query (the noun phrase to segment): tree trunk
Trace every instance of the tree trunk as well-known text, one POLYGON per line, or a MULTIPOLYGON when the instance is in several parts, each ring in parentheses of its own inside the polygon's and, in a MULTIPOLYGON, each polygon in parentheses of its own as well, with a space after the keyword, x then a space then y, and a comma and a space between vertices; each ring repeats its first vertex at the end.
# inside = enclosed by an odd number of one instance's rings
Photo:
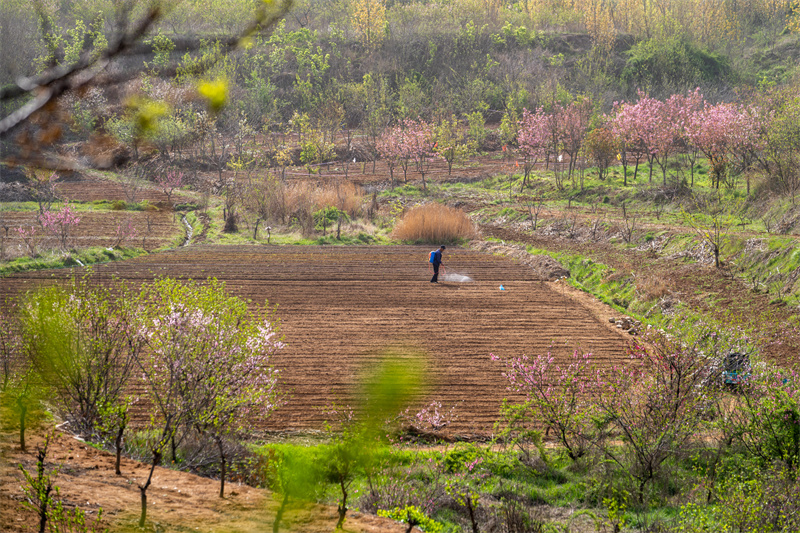
POLYGON ((638 497, 639 503, 643 505, 644 499, 644 489, 647 482, 647 479, 645 479, 640 481, 638 488, 638 497))
POLYGON ((276 514, 275 519, 273 523, 273 533, 279 533, 279 525, 289 500, 289 496, 288 492, 285 492, 281 504, 276 514))
POLYGON ((467 494, 465 500, 466 502, 473 533, 479 533, 479 530, 477 522, 474 511, 475 511, 472 505, 472 502, 469 494, 467 494))
POLYGON ((125 429, 125 425, 121 425, 115 439, 115 449, 116 453, 115 466, 115 475, 121 475, 120 463, 121 463, 122 440, 124 431, 125 429))
POLYGON ((139 528, 144 528, 145 523, 147 514, 147 502, 146 487, 140 487, 141 503, 141 512, 139 522, 138 524, 139 528))
POLYGON ((141 497, 141 513, 138 525, 142 529, 145 524, 147 513, 147 490, 152 481, 153 474, 156 467, 161 461, 162 453, 154 450, 151 468, 147 479, 144 485, 139 486, 141 497))
POLYGON ((344 480, 340 480, 340 485, 342 493, 342 502, 338 505, 337 509, 339 516, 335 529, 338 530, 343 528, 344 523, 347 510, 348 510, 346 505, 347 497, 348 496, 344 480))
POLYGON ((217 437, 215 439, 219 450, 220 456, 220 488, 219 497, 224 498, 225 481, 226 473, 226 459, 224 451, 224 444, 221 438, 217 437))
POLYGON ((18 399, 17 402, 20 409, 20 447, 23 452, 27 451, 26 450, 25 433, 26 425, 27 404, 20 399, 18 399))
POLYGON ((225 219, 225 223, 224 227, 223 232, 228 233, 235 233, 237 230, 236 218, 234 210, 232 209, 226 211, 225 219))

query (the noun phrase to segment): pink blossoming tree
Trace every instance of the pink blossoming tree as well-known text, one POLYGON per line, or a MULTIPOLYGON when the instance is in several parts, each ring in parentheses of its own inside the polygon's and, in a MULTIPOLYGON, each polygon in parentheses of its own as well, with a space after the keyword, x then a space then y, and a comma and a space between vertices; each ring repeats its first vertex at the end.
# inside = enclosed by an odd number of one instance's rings
POLYGON ((436 151, 435 132, 433 127, 425 121, 415 121, 407 118, 403 123, 400 139, 400 143, 405 154, 420 174, 424 191, 426 187, 425 175, 430 167, 430 164, 437 158, 441 157, 436 151))
POLYGON ((532 113, 526 109, 523 110, 523 116, 517 125, 519 126, 517 135, 518 153, 523 165, 523 179, 520 191, 524 190, 531 172, 537 163, 546 156, 549 143, 549 134, 547 117, 541 108, 532 113))
POLYGON ((151 405, 151 423, 158 435, 151 446, 152 466, 148 478, 140 487, 142 503, 141 525, 145 522, 147 505, 146 492, 152 480, 154 467, 160 462, 165 447, 181 431, 194 430, 211 438, 219 447, 221 472, 220 497, 224 495, 226 467, 224 440, 241 429, 253 418, 267 416, 281 404, 277 390, 277 371, 269 366, 273 354, 283 346, 273 311, 262 317, 249 310, 247 302, 226 293, 224 284, 212 279, 203 285, 193 282, 185 283, 164 277, 142 288, 139 334, 147 349, 146 356, 140 358, 140 366, 147 395, 151 405))
MULTIPOLYGON (((597 437, 593 429, 592 416, 594 410, 592 396, 597 394, 602 383, 592 364, 591 354, 575 350, 568 362, 558 363, 552 353, 532 357, 522 356, 504 361, 506 369, 504 375, 509 382, 509 390, 525 394, 525 401, 511 408, 507 405, 505 411, 506 423, 519 427, 530 420, 544 425, 545 429, 553 434, 573 461, 585 455, 597 437)), ((493 360, 501 359, 491 354, 493 360)))
POLYGON ((80 222, 80 218, 69 203, 65 203, 61 210, 56 212, 48 209, 39 215, 39 221, 43 229, 52 236, 56 237, 62 250, 66 251, 69 249, 74 229, 80 222))

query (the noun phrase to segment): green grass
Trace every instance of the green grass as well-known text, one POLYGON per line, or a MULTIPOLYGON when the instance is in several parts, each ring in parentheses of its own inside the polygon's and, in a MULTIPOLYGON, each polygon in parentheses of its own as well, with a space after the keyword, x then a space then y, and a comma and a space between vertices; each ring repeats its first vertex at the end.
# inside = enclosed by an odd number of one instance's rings
MULTIPOLYGON (((426 192, 420 187, 410 184, 404 184, 406 185, 397 186, 393 189, 383 191, 379 193, 379 197, 384 198, 397 198, 406 197, 419 198, 426 196, 426 192)), ((427 194, 429 195, 437 190, 438 186, 429 183, 427 194)))
POLYGON ((68 253, 51 251, 36 258, 24 257, 7 262, 0 263, 0 277, 19 272, 59 268, 69 268, 84 265, 96 264, 132 258, 147 253, 137 248, 123 248, 110 250, 103 247, 92 247, 68 253))
MULTIPOLYGON (((383 445, 372 449, 370 472, 374 481, 388 480, 389 485, 400 483, 406 486, 438 484, 442 487, 469 484, 471 491, 481 494, 480 506, 487 510, 509 500, 521 501, 528 506, 545 506, 580 512, 592 518, 596 524, 609 524, 616 520, 632 525, 639 523, 674 523, 682 509, 671 501, 675 498, 685 498, 687 492, 699 482, 707 472, 698 466, 695 456, 675 456, 664 464, 664 472, 652 485, 645 506, 638 505, 631 495, 635 482, 616 467, 608 467, 592 460, 573 462, 557 449, 550 449, 548 465, 533 467, 523 464, 521 453, 515 449, 470 443, 429 447, 383 445)), ((298 443, 266 443, 252 448, 256 455, 268 460, 288 453, 324 468, 326 442, 298 443)), ((430 517, 446 525, 449 531, 464 531, 465 509, 438 504, 430 517)), ((360 496, 369 491, 370 481, 364 470, 358 469, 350 491, 352 508, 356 510, 360 496)), ((338 486, 319 479, 315 497, 318 501, 333 505, 339 500, 338 486)), ((550 525, 563 524, 565 519, 557 519, 550 525)), ((268 478, 264 485, 271 486, 268 478)))
POLYGON ((635 303, 639 303, 636 294, 634 279, 630 274, 624 275, 615 275, 614 269, 607 265, 596 262, 589 258, 579 254, 571 254, 540 249, 528 246, 527 250, 529 254, 550 256, 570 271, 570 277, 566 280, 573 286, 593 295, 603 302, 615 308, 623 313, 632 313, 630 307, 635 303))

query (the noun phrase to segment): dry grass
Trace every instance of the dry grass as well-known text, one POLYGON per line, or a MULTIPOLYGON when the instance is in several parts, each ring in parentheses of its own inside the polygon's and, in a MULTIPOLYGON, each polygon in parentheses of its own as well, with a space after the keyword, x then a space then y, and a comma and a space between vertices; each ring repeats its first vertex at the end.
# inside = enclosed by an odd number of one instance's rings
POLYGON ((361 213, 361 209, 364 202, 360 188, 349 182, 338 182, 319 184, 307 181, 293 183, 286 188, 285 201, 287 211, 291 213, 302 211, 312 212, 327 207, 335 207, 345 212, 351 217, 355 218, 361 213))
POLYGON ((313 213, 327 207, 335 207, 346 213, 352 219, 357 219, 363 214, 364 198, 360 187, 348 182, 336 181, 321 184, 313 181, 298 181, 287 184, 273 175, 255 176, 248 185, 244 199, 245 207, 269 223, 296 224, 302 227, 305 234, 311 233, 314 227, 313 213))
POLYGON ((439 243, 453 242, 459 240, 467 240, 477 237, 477 232, 475 226, 464 211, 435 203, 429 203, 412 208, 404 214, 392 233, 394 238, 404 241, 439 243))
POLYGON ((669 288, 663 280, 652 278, 648 278, 644 279, 640 279, 638 290, 643 296, 643 300, 658 300, 670 294, 669 288))

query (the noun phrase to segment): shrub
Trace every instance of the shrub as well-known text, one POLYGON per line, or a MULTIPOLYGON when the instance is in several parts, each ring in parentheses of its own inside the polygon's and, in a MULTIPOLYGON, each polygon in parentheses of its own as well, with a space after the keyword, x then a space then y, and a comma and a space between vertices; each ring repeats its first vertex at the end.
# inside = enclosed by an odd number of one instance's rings
POLYGON ((423 512, 414 506, 408 506, 404 508, 395 507, 393 510, 377 510, 378 516, 387 517, 404 523, 408 525, 407 531, 411 531, 412 527, 416 526, 421 530, 427 533, 437 533, 443 530, 443 525, 426 516, 423 512))
POLYGON ((315 224, 314 213, 329 208, 334 208, 351 218, 355 218, 361 214, 361 207, 363 203, 363 196, 357 186, 348 182, 339 182, 320 186, 308 181, 304 181, 281 187, 280 196, 284 205, 281 212, 285 213, 303 227, 303 231, 307 234, 311 234, 315 224))
POLYGON ((429 203, 412 208, 404 215, 396 226, 392 234, 394 238, 406 241, 439 243, 446 242, 451 242, 463 239, 467 240, 477 237, 476 228, 467 215, 461 209, 453 208, 434 203, 429 203))
POLYGON ((122 282, 116 281, 114 290, 91 283, 88 274, 81 279, 73 279, 67 285, 44 287, 26 295, 20 308, 23 331, 23 349, 42 381, 51 392, 51 399, 62 416, 71 424, 73 429, 85 435, 91 435, 104 407, 116 404, 124 395, 140 346, 132 326, 134 312, 127 286, 122 282))

